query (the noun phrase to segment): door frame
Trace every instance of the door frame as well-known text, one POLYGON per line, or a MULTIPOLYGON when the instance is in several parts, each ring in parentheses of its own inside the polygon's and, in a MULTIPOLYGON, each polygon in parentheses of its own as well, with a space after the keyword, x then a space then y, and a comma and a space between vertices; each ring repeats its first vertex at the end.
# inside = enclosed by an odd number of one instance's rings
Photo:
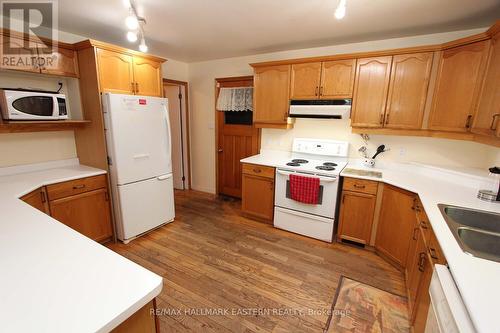
MULTIPOLYGON (((175 85, 184 86, 185 100, 185 108, 186 120, 185 118, 186 126, 186 145, 187 163, 188 181, 187 186, 190 191, 192 188, 191 184, 192 184, 191 162, 190 133, 190 122, 189 101, 188 82, 170 79, 163 78, 162 83, 162 95, 164 98, 164 85, 175 85)), ((182 109, 181 111, 181 118, 182 116, 182 109)))
MULTIPOLYGON (((216 195, 219 195, 219 189, 220 191, 219 184, 219 151, 218 153, 219 145, 219 130, 220 132, 219 125, 218 117, 217 104, 217 100, 219 93, 220 88, 219 83, 239 81, 250 80, 254 80, 254 75, 248 75, 246 76, 227 77, 221 78, 215 78, 214 81, 214 111, 215 133, 215 147, 214 151, 215 157, 215 171, 216 191, 216 195)), ((258 147, 260 151, 260 138, 261 134, 259 132, 258 143, 258 147)))

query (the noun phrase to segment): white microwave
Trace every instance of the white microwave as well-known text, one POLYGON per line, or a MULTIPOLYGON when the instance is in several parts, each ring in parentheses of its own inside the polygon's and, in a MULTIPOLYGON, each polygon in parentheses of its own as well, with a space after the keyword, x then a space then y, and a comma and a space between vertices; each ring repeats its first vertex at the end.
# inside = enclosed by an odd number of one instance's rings
POLYGON ((41 92, 22 90, 18 90, 0 89, 0 106, 3 119, 8 120, 57 120, 68 119, 68 115, 66 101, 66 96, 63 94, 41 92))

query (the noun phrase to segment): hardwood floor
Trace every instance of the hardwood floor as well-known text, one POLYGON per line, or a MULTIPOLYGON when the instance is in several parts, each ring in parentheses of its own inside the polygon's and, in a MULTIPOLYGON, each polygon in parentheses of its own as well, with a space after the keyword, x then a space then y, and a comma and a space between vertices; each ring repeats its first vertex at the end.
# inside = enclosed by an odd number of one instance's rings
POLYGON ((396 294, 405 296, 403 275, 393 267, 371 252, 340 244, 330 244, 286 232, 241 216, 239 201, 225 201, 212 195, 191 191, 177 191, 175 195, 176 205, 176 218, 174 222, 125 245, 120 243, 107 245, 113 250, 164 277, 164 287, 157 301, 158 309, 165 312, 160 317, 161 332, 322 332, 325 327, 341 274, 348 277, 396 294))

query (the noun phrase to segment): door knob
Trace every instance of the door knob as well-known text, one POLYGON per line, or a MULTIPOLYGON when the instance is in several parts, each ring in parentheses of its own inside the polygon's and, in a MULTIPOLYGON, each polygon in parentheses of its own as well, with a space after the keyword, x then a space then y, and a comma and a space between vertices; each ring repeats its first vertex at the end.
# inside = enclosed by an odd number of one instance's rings
POLYGON ((222 153, 223 151, 222 147, 221 149, 220 147, 218 150, 218 153, 222 153))

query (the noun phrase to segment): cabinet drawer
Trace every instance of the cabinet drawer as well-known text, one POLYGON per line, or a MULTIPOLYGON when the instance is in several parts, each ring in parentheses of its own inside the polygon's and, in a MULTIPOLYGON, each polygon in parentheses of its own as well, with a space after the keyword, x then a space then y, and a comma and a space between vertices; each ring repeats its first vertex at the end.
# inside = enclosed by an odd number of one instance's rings
POLYGON ((378 186, 378 182, 376 181, 365 180, 346 177, 347 178, 344 178, 343 190, 370 194, 376 194, 377 192, 378 186))
POLYGON ((275 175, 275 169, 272 167, 263 166, 259 165, 251 164, 243 164, 243 166, 242 170, 243 174, 247 174, 262 177, 274 179, 275 175))
POLYGON ((53 200, 70 196, 102 188, 106 188, 107 184, 106 179, 106 175, 100 175, 98 176, 88 177, 55 184, 47 186, 47 192, 49 200, 53 200))

